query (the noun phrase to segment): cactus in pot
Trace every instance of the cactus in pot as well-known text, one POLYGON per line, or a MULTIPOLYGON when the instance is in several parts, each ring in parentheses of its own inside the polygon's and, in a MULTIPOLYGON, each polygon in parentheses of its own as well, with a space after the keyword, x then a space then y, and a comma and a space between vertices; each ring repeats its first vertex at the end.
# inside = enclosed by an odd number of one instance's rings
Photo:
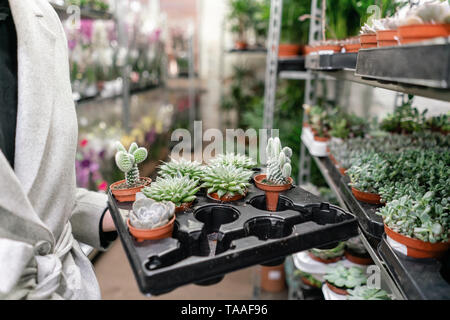
POLYGON ((138 164, 143 162, 147 158, 148 154, 146 149, 138 146, 134 141, 127 150, 120 142, 116 142, 117 152, 115 156, 115 162, 117 166, 125 175, 125 180, 119 181, 111 185, 110 189, 119 202, 134 201, 135 199, 135 194, 151 182, 151 178, 140 177, 138 166, 138 164))
POLYGON ((267 165, 267 174, 260 174, 254 177, 255 184, 260 189, 265 191, 266 195, 266 202, 267 210, 272 211, 276 211, 280 192, 290 190, 293 180, 290 176, 292 171, 290 156, 292 156, 292 150, 288 147, 282 148, 280 138, 276 137, 274 138, 269 138, 266 149, 267 165))

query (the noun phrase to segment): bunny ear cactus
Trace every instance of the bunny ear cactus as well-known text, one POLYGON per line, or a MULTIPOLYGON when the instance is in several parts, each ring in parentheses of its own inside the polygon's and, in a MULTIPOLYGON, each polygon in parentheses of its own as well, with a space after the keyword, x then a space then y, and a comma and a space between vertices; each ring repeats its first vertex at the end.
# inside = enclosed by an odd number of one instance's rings
POLYGON ((287 183, 292 171, 291 161, 290 159, 292 155, 292 150, 288 147, 281 148, 281 143, 279 137, 269 138, 268 143, 266 149, 266 155, 268 160, 267 165, 267 180, 275 184, 281 185, 287 183))
POLYGON ((143 162, 147 158, 148 154, 147 149, 138 146, 134 141, 127 152, 126 148, 119 142, 116 143, 117 152, 115 156, 115 161, 117 166, 121 171, 125 173, 126 186, 131 187, 138 185, 140 175, 139 173, 138 164, 143 162))

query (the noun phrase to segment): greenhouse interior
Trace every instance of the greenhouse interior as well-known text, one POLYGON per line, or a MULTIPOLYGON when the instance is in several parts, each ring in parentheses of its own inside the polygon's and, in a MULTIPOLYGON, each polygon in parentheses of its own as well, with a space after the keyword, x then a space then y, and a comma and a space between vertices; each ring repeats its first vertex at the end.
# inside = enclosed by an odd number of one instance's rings
POLYGON ((0 299, 200 300, 450 300, 450 3, 445 0, 0 0, 0 203, 0 299))

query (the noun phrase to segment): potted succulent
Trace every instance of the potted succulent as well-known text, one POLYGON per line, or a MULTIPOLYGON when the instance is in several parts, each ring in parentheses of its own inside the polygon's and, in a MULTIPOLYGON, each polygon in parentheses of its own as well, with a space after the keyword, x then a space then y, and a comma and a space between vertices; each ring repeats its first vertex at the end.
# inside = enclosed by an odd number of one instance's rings
POLYGON ((329 249, 322 249, 314 248, 309 250, 308 253, 311 258, 316 261, 327 264, 334 263, 342 259, 344 252, 345 246, 345 242, 340 242, 336 247, 329 249))
POLYGON ((246 155, 231 153, 228 153, 224 154, 219 154, 215 159, 211 160, 211 164, 215 165, 216 164, 228 165, 232 165, 236 167, 248 169, 252 169, 256 167, 257 163, 251 158, 246 156, 246 155))
POLYGON ((354 289, 351 289, 347 290, 349 294, 348 293, 347 299, 350 300, 391 300, 391 298, 387 292, 382 289, 375 288, 371 288, 365 285, 363 286, 359 286, 354 289))
POLYGON ((150 184, 152 180, 146 177, 140 177, 138 166, 138 164, 143 162, 147 157, 148 153, 146 149, 138 146, 134 141, 127 152, 125 148, 120 142, 116 142, 117 152, 115 156, 115 161, 117 166, 125 175, 125 180, 117 181, 110 186, 110 189, 117 201, 122 202, 134 201, 136 193, 146 186, 150 184))
POLYGON ((255 185, 261 190, 265 191, 266 199, 266 206, 268 211, 276 211, 280 192, 288 190, 292 187, 293 179, 290 177, 292 169, 290 162, 290 159, 292 155, 292 150, 288 147, 282 148, 280 139, 277 137, 273 138, 271 137, 268 141, 266 149, 267 165, 267 173, 256 175, 254 178, 255 185))
POLYGON ((245 50, 248 46, 247 38, 247 34, 249 30, 252 26, 252 18, 255 12, 256 8, 254 0, 229 0, 230 11, 228 15, 228 19, 231 25, 231 31, 236 37, 235 44, 235 48, 241 50, 245 50))
POLYGON ((191 206, 196 197, 195 195, 200 188, 197 180, 190 179, 189 177, 180 175, 176 177, 167 176, 165 177, 157 177, 155 181, 149 186, 142 189, 142 193, 146 196, 156 201, 170 201, 174 203, 176 207, 176 212, 184 211, 191 206))
POLYGON ((303 46, 308 43, 309 27, 309 22, 300 20, 299 17, 310 11, 310 6, 308 3, 294 0, 283 0, 282 20, 279 49, 278 53, 279 57, 291 57, 300 55, 303 46))
POLYGON ((359 237, 355 237, 350 239, 345 242, 345 251, 344 256, 345 254, 346 259, 353 263, 361 265, 369 265, 374 263, 370 255, 367 251, 364 245, 361 241, 359 237))
POLYGON ((450 111, 446 114, 435 116, 434 116, 426 120, 426 125, 428 129, 435 132, 439 132, 445 135, 449 133, 450 133, 450 111))
POLYGON ((307 109, 307 111, 309 118, 308 120, 312 131, 314 136, 315 141, 325 142, 330 139, 328 131, 329 131, 328 115, 326 110, 319 106, 314 106, 307 109))
POLYGON ((329 289, 335 293, 341 295, 349 295, 348 289, 353 289, 366 283, 367 279, 362 268, 358 267, 352 267, 348 268, 338 263, 336 266, 328 268, 324 278, 329 289))
POLYGON ((294 272, 294 277, 299 278, 305 284, 311 287, 320 289, 322 286, 322 282, 309 273, 307 273, 301 270, 297 269, 294 272))
POLYGON ((203 172, 203 168, 201 164, 195 161, 190 161, 182 158, 178 160, 172 158, 170 162, 164 162, 159 166, 159 170, 158 174, 163 177, 176 177, 180 175, 182 176, 186 176, 191 179, 200 180, 203 172))
POLYGON ((250 186, 249 180, 253 174, 253 171, 240 167, 236 167, 231 164, 226 165, 222 164, 208 165, 204 170, 202 178, 203 184, 200 186, 207 189, 208 196, 218 201, 227 202, 236 201, 246 196, 248 187, 250 186))
POLYGON ((157 202, 151 199, 145 198, 140 198, 133 203, 132 210, 129 218, 127 221, 127 225, 131 234, 135 237, 138 242, 142 242, 145 240, 155 240, 170 237, 172 234, 175 217, 175 205, 171 202, 157 202))

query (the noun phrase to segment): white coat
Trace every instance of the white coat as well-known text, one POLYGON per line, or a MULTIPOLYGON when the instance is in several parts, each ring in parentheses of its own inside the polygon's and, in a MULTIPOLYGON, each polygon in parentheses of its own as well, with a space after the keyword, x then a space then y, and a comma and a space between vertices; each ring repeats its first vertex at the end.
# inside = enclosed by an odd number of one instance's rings
POLYGON ((100 299, 100 291, 91 263, 81 250, 77 240, 100 249, 99 221, 107 201, 106 195, 76 188, 75 159, 77 140, 77 119, 70 85, 67 41, 58 16, 47 0, 8 0, 16 28, 18 43, 18 109, 15 154, 14 171, 0 151, 0 299, 100 299))

